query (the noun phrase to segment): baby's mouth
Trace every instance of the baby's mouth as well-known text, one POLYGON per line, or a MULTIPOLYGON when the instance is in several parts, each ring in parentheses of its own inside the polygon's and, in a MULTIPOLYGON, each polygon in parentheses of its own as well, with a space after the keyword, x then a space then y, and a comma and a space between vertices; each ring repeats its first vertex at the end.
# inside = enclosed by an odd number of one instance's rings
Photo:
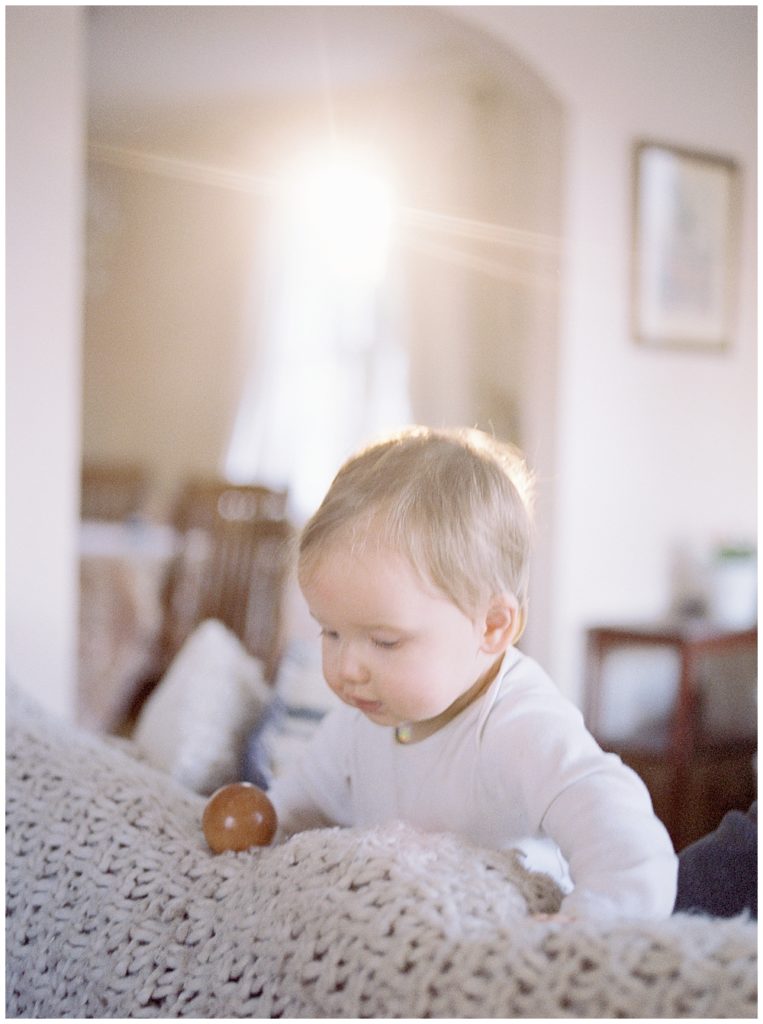
POLYGON ((370 714, 377 713, 381 710, 383 706, 381 701, 369 701, 358 699, 352 699, 350 702, 352 706, 356 708, 365 714, 370 714))

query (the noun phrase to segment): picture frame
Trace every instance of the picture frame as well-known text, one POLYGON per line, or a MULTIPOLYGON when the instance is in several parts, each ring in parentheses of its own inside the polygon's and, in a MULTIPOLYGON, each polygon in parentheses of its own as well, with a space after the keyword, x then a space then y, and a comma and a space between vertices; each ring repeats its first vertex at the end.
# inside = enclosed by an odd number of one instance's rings
POLYGON ((634 145, 632 296, 632 330, 637 343, 653 347, 719 351, 731 345, 734 312, 735 260, 737 240, 739 169, 732 159, 651 141, 640 141, 634 145))

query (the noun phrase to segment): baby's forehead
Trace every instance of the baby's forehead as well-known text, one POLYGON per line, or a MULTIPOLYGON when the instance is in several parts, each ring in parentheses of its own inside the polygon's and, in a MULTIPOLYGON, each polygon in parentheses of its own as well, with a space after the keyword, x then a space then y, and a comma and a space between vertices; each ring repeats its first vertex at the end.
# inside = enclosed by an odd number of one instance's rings
POLYGON ((402 623, 404 609, 429 607, 430 602, 455 604, 452 597, 436 586, 428 574, 419 569, 407 555, 383 546, 353 547, 337 538, 299 568, 299 585, 314 618, 322 622, 344 617, 348 622, 402 623))

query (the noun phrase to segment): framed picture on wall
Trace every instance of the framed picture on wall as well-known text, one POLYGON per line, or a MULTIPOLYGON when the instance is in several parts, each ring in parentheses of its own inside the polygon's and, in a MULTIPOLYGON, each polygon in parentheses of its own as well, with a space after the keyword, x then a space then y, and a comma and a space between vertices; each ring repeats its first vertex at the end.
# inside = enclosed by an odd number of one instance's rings
POLYGON ((738 170, 733 160, 652 142, 638 142, 634 152, 633 334, 640 343, 652 346, 715 350, 727 347, 731 339, 737 226, 738 170))

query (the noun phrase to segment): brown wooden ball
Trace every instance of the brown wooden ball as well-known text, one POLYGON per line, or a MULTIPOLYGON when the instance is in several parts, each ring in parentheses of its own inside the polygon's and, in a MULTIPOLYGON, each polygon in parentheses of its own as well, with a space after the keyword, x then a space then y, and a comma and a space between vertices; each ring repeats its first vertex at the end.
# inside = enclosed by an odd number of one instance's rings
POLYGON ((241 851, 256 846, 266 846, 271 843, 277 828, 277 819, 274 807, 264 791, 251 783, 239 782, 222 787, 211 796, 203 812, 202 827, 208 845, 215 854, 228 850, 241 851))

